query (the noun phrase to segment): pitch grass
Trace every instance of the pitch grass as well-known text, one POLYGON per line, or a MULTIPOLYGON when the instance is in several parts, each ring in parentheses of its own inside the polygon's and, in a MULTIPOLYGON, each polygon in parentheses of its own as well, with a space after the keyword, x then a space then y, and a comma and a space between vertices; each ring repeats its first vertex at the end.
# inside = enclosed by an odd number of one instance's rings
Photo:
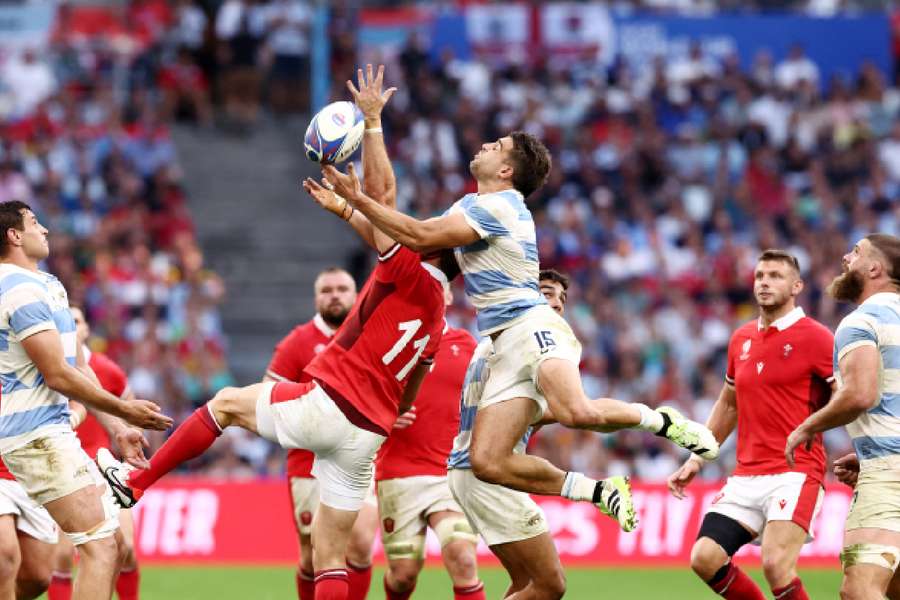
MULTIPOLYGON (((141 600, 292 600, 296 598, 293 570, 281 567, 147 567, 142 568, 141 600)), ((632 600, 700 600, 717 598, 686 569, 621 568, 617 569, 598 569, 568 568, 568 585, 567 600, 627 599, 632 600)), ((840 573, 837 568, 831 570, 806 570, 800 573, 812 600, 835 599, 838 595, 840 573)), ((445 572, 437 568, 425 568, 413 598, 421 600, 453 600, 450 582, 445 572)), ((488 600, 500 599, 508 581, 505 572, 497 568, 482 568, 480 572, 485 582, 488 600)), ((383 569, 376 569, 369 598, 375 600, 385 598, 382 586, 383 569)), ((753 570, 753 577, 762 583, 761 573, 753 570)))

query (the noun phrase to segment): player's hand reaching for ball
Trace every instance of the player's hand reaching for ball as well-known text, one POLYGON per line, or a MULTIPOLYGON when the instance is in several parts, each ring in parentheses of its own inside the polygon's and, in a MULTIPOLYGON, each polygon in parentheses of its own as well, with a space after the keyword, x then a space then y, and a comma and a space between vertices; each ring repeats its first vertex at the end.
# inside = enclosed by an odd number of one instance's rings
MULTIPOLYGON (((303 188, 313 199, 317 204, 326 210, 344 219, 348 218, 348 212, 350 208, 346 200, 338 195, 330 188, 317 182, 311 178, 306 178, 302 183, 303 188)), ((327 184, 327 181, 322 182, 327 184)))
POLYGON ((667 484, 672 495, 679 499, 685 498, 685 489, 699 472, 702 464, 697 460, 693 458, 689 458, 680 468, 667 479, 667 484))
POLYGON ((150 465, 145 456, 143 450, 144 447, 149 447, 149 444, 141 431, 132 427, 124 427, 115 433, 115 441, 121 456, 124 460, 133 466, 139 468, 149 468, 150 465))
POLYGON ((160 407, 156 404, 149 401, 138 399, 120 403, 122 407, 120 417, 130 424, 141 429, 157 430, 162 431, 171 427, 174 423, 173 419, 162 413, 160 407))
POLYGON ((833 471, 838 480, 852 488, 856 486, 860 468, 859 460, 855 453, 851 453, 835 460, 833 466, 833 471))
POLYGON ((346 174, 342 173, 332 165, 327 165, 323 166, 322 171, 326 182, 332 186, 333 192, 344 198, 349 202, 354 203, 363 195, 361 184, 356 174, 353 163, 350 163, 346 174))
POLYGON ((397 88, 392 87, 382 91, 383 83, 384 65, 379 65, 377 73, 373 75, 373 65, 367 63, 365 77, 362 68, 358 69, 358 88, 348 79, 347 86, 355 102, 365 118, 367 127, 377 126, 381 124, 371 121, 380 119, 380 115, 384 107, 397 88))

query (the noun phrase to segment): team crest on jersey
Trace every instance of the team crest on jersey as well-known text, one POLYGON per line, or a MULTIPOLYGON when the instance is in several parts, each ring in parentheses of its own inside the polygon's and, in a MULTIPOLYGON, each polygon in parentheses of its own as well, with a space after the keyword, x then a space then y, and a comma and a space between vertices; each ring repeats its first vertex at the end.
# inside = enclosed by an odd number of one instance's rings
POLYGON ((761 361, 756 363, 757 373, 760 374, 764 367, 764 362, 761 361))
POLYGON ((451 346, 451 350, 454 356, 455 357, 459 355, 460 350, 458 345, 456 344, 452 344, 451 346))
POLYGON ((788 357, 793 349, 793 348, 791 344, 785 344, 783 348, 784 352, 783 356, 786 358, 788 357))
POLYGON ((751 346, 752 341, 748 339, 744 343, 742 347, 742 353, 739 357, 739 360, 747 360, 749 357, 749 353, 751 346))
POLYGON ((391 533, 394 531, 395 523, 392 518, 387 518, 382 521, 385 533, 391 533))

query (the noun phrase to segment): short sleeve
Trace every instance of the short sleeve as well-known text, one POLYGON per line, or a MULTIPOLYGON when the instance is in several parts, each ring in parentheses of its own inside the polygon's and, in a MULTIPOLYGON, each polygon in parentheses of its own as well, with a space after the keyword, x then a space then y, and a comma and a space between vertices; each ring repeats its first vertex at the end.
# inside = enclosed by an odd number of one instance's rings
POLYGON ((398 243, 382 254, 378 255, 378 264, 376 268, 376 278, 382 281, 396 281, 401 280, 412 275, 418 275, 421 268, 421 258, 419 254, 398 243))
POLYGON ((271 378, 279 381, 300 382, 303 369, 306 366, 302 360, 298 360, 298 353, 296 348, 299 335, 297 328, 279 342, 276 346, 270 362, 267 368, 267 375, 271 378))
POLYGON ((877 337, 871 317, 857 311, 844 318, 835 333, 835 351, 838 362, 851 351, 863 346, 877 346, 877 337))
POLYGON ((468 224, 478 234, 481 239, 487 239, 501 237, 507 237, 511 235, 508 223, 512 211, 510 205, 506 202, 497 202, 493 195, 475 195, 465 199, 459 203, 458 209, 464 216, 468 224))
POLYGON ((128 388, 128 382, 126 373, 115 363, 111 360, 107 360, 106 368, 102 369, 102 373, 97 373, 103 388, 120 398, 124 397, 128 388))
POLYGON ((734 388, 735 384, 735 359, 734 355, 737 335, 734 333, 729 343, 727 353, 727 364, 725 378, 725 382, 729 387, 734 388))
POLYGON ((423 352, 420 363, 429 364, 433 363, 443 336, 442 329, 438 329, 436 334, 430 338, 423 352))
POLYGON ((46 289, 36 282, 28 282, 19 284, 5 294, 4 302, 9 308, 9 324, 14 334, 19 340, 23 340, 37 333, 48 330, 57 329, 46 289))

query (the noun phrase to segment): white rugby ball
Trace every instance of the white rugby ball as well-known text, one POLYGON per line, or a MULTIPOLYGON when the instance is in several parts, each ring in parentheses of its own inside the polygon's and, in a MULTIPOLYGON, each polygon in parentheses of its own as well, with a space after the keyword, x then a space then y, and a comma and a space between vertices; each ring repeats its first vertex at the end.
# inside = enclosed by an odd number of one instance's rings
POLYGON ((327 105, 318 112, 312 119, 307 129, 304 140, 305 152, 307 156, 311 161, 319 163, 339 163, 344 161, 354 153, 361 143, 365 128, 363 115, 359 109, 354 103, 347 101, 338 101, 327 105))

